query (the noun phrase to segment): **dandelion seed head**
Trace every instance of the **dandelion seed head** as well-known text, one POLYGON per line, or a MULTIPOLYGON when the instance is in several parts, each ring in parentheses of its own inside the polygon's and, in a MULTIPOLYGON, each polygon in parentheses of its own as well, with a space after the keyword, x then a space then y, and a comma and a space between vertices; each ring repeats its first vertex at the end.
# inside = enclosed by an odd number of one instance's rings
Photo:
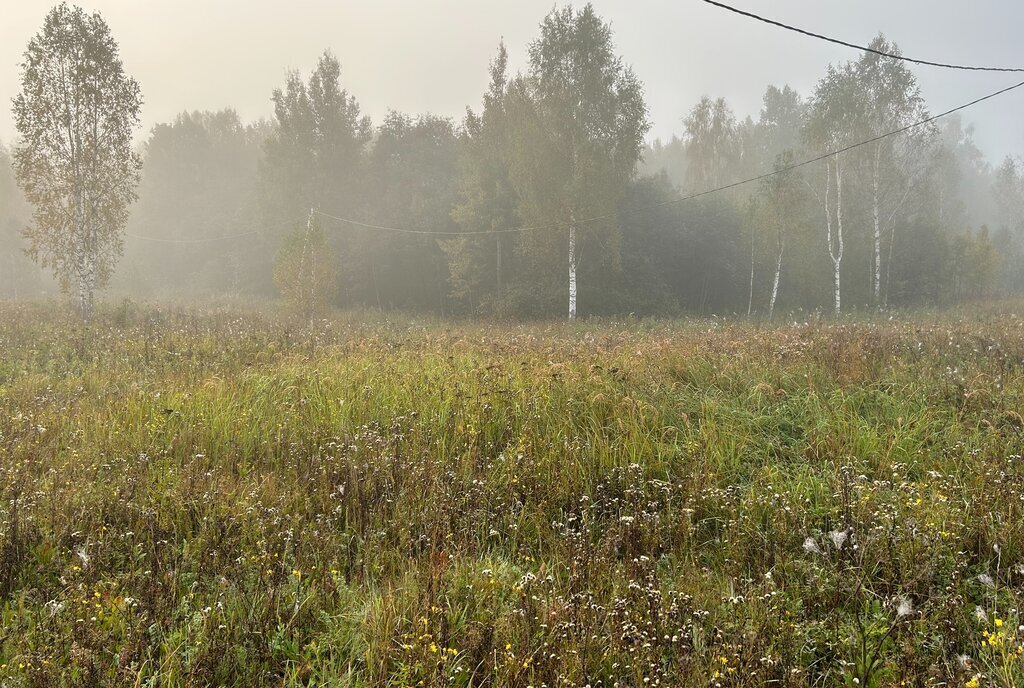
POLYGON ((833 530, 829 535, 836 549, 841 550, 849 537, 849 530, 833 530))

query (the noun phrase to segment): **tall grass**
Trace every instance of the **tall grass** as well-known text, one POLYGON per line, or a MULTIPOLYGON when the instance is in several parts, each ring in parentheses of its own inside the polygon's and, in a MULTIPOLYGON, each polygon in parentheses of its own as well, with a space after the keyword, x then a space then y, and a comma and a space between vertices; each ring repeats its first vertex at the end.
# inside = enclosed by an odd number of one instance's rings
POLYGON ((1022 684, 1020 597, 1024 580, 1023 322, 1001 312, 766 327, 717 321, 496 325, 341 318, 298 329, 285 318, 125 305, 105 311, 89 329, 51 307, 0 305, 0 600, 0 681, 9 686, 278 686, 859 685, 1022 684))

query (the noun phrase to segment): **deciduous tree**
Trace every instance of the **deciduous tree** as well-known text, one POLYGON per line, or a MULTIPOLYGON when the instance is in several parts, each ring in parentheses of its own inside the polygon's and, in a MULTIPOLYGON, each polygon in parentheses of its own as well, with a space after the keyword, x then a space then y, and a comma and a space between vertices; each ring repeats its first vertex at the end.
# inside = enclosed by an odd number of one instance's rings
POLYGON ((106 283, 122 249, 121 233, 134 200, 141 162, 132 146, 132 133, 138 124, 142 100, 137 82, 125 73, 114 38, 102 17, 62 3, 49 12, 40 31, 30 40, 22 62, 21 92, 14 100, 13 114, 20 140, 13 154, 18 182, 34 209, 32 226, 25 230, 30 254, 55 273, 65 291, 77 286, 79 310, 86 321, 93 315, 95 290, 106 283))

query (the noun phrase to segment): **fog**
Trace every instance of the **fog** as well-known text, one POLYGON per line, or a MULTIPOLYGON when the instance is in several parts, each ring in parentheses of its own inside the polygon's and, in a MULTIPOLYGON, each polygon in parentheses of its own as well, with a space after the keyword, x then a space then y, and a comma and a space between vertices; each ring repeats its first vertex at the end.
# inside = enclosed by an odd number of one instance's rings
MULTIPOLYGON (((134 140, 143 162, 137 200, 128 216, 123 257, 113 266, 107 294, 113 298, 248 298, 277 300, 289 291, 274 274, 287 259, 288 237, 304 231, 303 262, 314 230, 323 234, 317 259, 337 269, 332 283, 324 286, 323 307, 366 307, 463 314, 545 317, 565 312, 565 230, 581 216, 614 217, 579 229, 580 313, 763 313, 776 309, 840 309, 831 272, 843 276, 848 307, 933 305, 1017 294, 1023 190, 1017 156, 1024 151, 1023 88, 939 121, 926 139, 892 139, 885 169, 868 179, 869 151, 847 155, 846 256, 837 268, 821 204, 829 171, 823 164, 796 171, 792 194, 757 183, 683 203, 678 199, 771 171, 785 153, 790 164, 832 149, 807 137, 817 90, 829 67, 857 63, 861 53, 754 22, 693 0, 668 3, 594 2, 594 15, 611 27, 611 47, 640 83, 645 112, 636 163, 612 182, 577 177, 572 203, 547 197, 562 161, 543 158, 528 125, 515 118, 520 98, 542 101, 529 46, 540 40, 551 3, 291 2, 212 3, 187 0, 162 8, 129 0, 109 0, 84 6, 101 14, 118 44, 125 73, 138 81, 144 102, 134 140), (325 74, 325 50, 341 64, 337 87, 354 100, 335 130, 310 132, 330 145, 332 160, 282 133, 282 109, 271 101, 275 89, 303 91, 314 73, 325 74), (499 104, 487 111, 488 69, 502 39, 509 55, 499 104), (765 96, 794 93, 790 121, 777 122, 765 96), (700 136, 726 143, 709 158, 700 136), (552 232, 515 232, 526 225, 559 227, 552 232), (508 86, 522 73, 524 96, 508 86), (311 222, 308 207, 322 211, 311 222)), ((864 44, 881 34, 909 57, 979 65, 1024 66, 1015 27, 1024 19, 1024 8, 1013 2, 928 2, 807 3, 787 0, 762 7, 747 1, 737 5, 809 29, 864 44)), ((31 208, 17 192, 7 153, 18 141, 11 108, 0 109, 0 297, 54 294, 58 284, 24 255, 31 208)), ((941 112, 1016 82, 1013 75, 906 66, 925 115, 941 112)), ((30 0, 5 7, 0 29, 0 99, 6 104, 21 91, 21 56, 52 4, 30 0)), ((829 139, 847 145, 886 132, 866 127, 829 139)), ((305 116, 293 108, 289 126, 305 116)))
MULTIPOLYGON (((392 0, 374 2, 307 0, 289 3, 286 12, 273 0, 225 1, 182 0, 162 7, 130 0, 100 0, 81 4, 104 15, 118 39, 127 70, 139 80, 145 93, 144 130, 183 111, 234 108, 245 121, 273 115, 269 95, 288 69, 311 70, 325 48, 340 58, 346 88, 358 97, 366 113, 378 121, 391 109, 460 118, 466 105, 476 105, 488 79, 484 67, 501 37, 507 42, 514 71, 525 67, 525 48, 553 3, 543 0, 510 3, 449 0, 426 3, 392 0)), ((601 0, 593 6, 613 26, 617 48, 642 79, 652 121, 651 138, 665 139, 679 132, 683 116, 704 93, 726 97, 740 116, 757 115, 766 85, 787 83, 804 94, 812 90, 826 64, 855 57, 850 50, 744 20, 694 0, 643 3, 601 0)), ((1008 0, 983 0, 967 6, 956 0, 918 0, 815 3, 812 10, 803 0, 777 0, 768 6, 748 0, 736 5, 767 14, 779 20, 862 44, 879 32, 898 42, 906 54, 927 59, 1016 66, 1024 63, 1017 27, 1024 21, 1024 6, 1008 0)), ((18 91, 18 67, 24 47, 53 3, 48 0, 7 0, 0 26, 0 96, 5 103, 18 91)), ((1024 151, 1024 132, 1019 116, 1024 94, 1015 94, 971 112, 966 121, 978 123, 977 145, 992 159, 1024 151)), ((922 91, 935 110, 953 106, 1013 80, 1008 75, 959 73, 938 69, 917 68, 922 91)), ((9 142, 14 134, 10 111, 0 107, 0 140, 9 142)))

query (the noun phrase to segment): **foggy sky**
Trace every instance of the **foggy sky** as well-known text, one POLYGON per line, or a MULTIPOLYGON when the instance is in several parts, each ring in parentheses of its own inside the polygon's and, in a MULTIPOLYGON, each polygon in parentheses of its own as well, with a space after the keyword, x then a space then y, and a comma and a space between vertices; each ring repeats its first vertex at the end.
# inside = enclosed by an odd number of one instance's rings
MULTIPOLYGON (((286 69, 311 70, 323 49, 333 50, 342 64, 342 83, 377 124, 390 107, 408 113, 431 112, 460 119, 468 105, 477 110, 488 80, 487 64, 504 36, 514 71, 524 67, 527 43, 538 35, 538 24, 554 3, 550 0, 288 0, 174 0, 83 0, 79 5, 102 12, 119 43, 126 70, 140 82, 144 97, 143 132, 185 110, 234 107, 245 121, 271 115, 270 91, 283 83, 286 69)), ((739 116, 757 115, 765 86, 789 84, 807 96, 829 62, 858 58, 858 53, 757 23, 694 0, 593 0, 599 14, 612 22, 617 48, 644 83, 653 126, 650 137, 667 138, 682 131, 681 118, 703 94, 725 97, 739 116)), ((1013 0, 860 0, 736 0, 731 4, 853 42, 866 43, 880 30, 899 44, 905 54, 922 59, 1002 66, 1024 66, 1024 45, 1016 31, 1024 22, 1024 4, 1013 0)), ((28 39, 38 31, 53 0, 0 0, 0 140, 9 143, 14 136, 9 101, 18 92, 19 61, 28 39)), ((1006 153, 1024 154, 1024 89, 967 110, 964 120, 978 124, 977 141, 992 162, 998 162, 1006 153)), ((914 66, 930 109, 939 112, 1023 79, 1021 74, 964 73, 914 66)))

